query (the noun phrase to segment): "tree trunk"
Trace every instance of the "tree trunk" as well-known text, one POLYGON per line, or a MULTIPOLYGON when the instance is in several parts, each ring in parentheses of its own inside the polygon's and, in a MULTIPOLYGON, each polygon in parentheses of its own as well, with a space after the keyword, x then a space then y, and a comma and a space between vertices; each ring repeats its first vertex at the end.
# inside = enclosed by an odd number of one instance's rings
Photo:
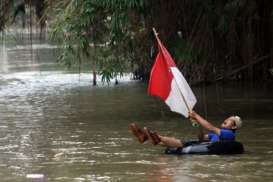
POLYGON ((96 65, 97 53, 97 49, 95 44, 94 47, 94 54, 93 59, 94 57, 92 66, 93 68, 92 67, 93 72, 93 86, 96 86, 97 84, 97 80, 96 65))
POLYGON ((97 84, 97 83, 96 76, 97 78, 96 71, 96 70, 93 66, 93 86, 96 86, 97 84))

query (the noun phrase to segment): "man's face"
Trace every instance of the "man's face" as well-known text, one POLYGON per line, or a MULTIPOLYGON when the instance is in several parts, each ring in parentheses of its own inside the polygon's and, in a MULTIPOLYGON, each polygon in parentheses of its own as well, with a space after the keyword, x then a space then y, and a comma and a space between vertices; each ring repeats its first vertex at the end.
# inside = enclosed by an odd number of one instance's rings
POLYGON ((230 117, 225 120, 224 121, 221 125, 221 128, 228 129, 233 130, 231 129, 236 129, 237 128, 235 122, 232 118, 233 117, 230 117))

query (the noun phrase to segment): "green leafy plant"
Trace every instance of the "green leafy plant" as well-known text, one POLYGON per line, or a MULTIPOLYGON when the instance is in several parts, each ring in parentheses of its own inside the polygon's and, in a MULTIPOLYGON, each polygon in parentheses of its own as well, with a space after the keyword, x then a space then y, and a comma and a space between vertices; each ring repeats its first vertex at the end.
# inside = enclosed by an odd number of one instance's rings
POLYGON ((111 78, 115 77, 117 74, 121 74, 124 70, 124 66, 131 62, 126 43, 128 43, 131 38, 130 23, 128 15, 128 10, 141 11, 145 6, 145 0, 136 0, 132 1, 126 0, 121 1, 115 0, 75 0, 73 1, 61 1, 55 8, 53 1, 50 1, 54 10, 54 17, 56 17, 52 23, 51 38, 61 44, 63 51, 59 58, 59 60, 69 67, 75 63, 80 64, 84 61, 91 61, 93 66, 93 72, 99 69, 98 73, 102 75, 102 81, 109 82, 111 78))

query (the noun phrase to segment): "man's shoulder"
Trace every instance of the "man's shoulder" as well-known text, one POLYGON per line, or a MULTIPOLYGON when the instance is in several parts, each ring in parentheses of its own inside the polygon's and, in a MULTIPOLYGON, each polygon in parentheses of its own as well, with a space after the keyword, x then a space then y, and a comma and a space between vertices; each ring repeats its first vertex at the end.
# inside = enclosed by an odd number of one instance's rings
POLYGON ((234 139, 235 138, 235 134, 232 130, 226 129, 221 129, 220 132, 220 138, 225 139, 234 139))
POLYGON ((235 134, 235 132, 231 131, 233 130, 221 128, 220 131, 224 133, 230 133, 235 134))

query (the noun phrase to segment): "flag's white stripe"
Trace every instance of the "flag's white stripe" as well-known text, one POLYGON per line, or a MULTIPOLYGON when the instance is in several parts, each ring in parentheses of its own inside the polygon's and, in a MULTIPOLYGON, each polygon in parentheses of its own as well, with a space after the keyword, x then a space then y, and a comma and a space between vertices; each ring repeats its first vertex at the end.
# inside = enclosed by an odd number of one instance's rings
POLYGON ((191 89, 183 76, 179 70, 175 67, 171 67, 171 70, 174 77, 171 84, 171 89, 170 93, 168 97, 165 101, 172 111, 179 113, 185 116, 186 117, 188 117, 188 112, 189 112, 181 94, 183 94, 184 97, 190 109, 192 109, 196 103, 196 98, 193 93, 191 89))
POLYGON ((177 67, 172 67, 171 70, 173 74, 174 78, 175 80, 176 78, 176 83, 177 83, 179 88, 183 94, 191 110, 193 108, 197 101, 196 98, 189 85, 182 74, 178 69, 177 67))

